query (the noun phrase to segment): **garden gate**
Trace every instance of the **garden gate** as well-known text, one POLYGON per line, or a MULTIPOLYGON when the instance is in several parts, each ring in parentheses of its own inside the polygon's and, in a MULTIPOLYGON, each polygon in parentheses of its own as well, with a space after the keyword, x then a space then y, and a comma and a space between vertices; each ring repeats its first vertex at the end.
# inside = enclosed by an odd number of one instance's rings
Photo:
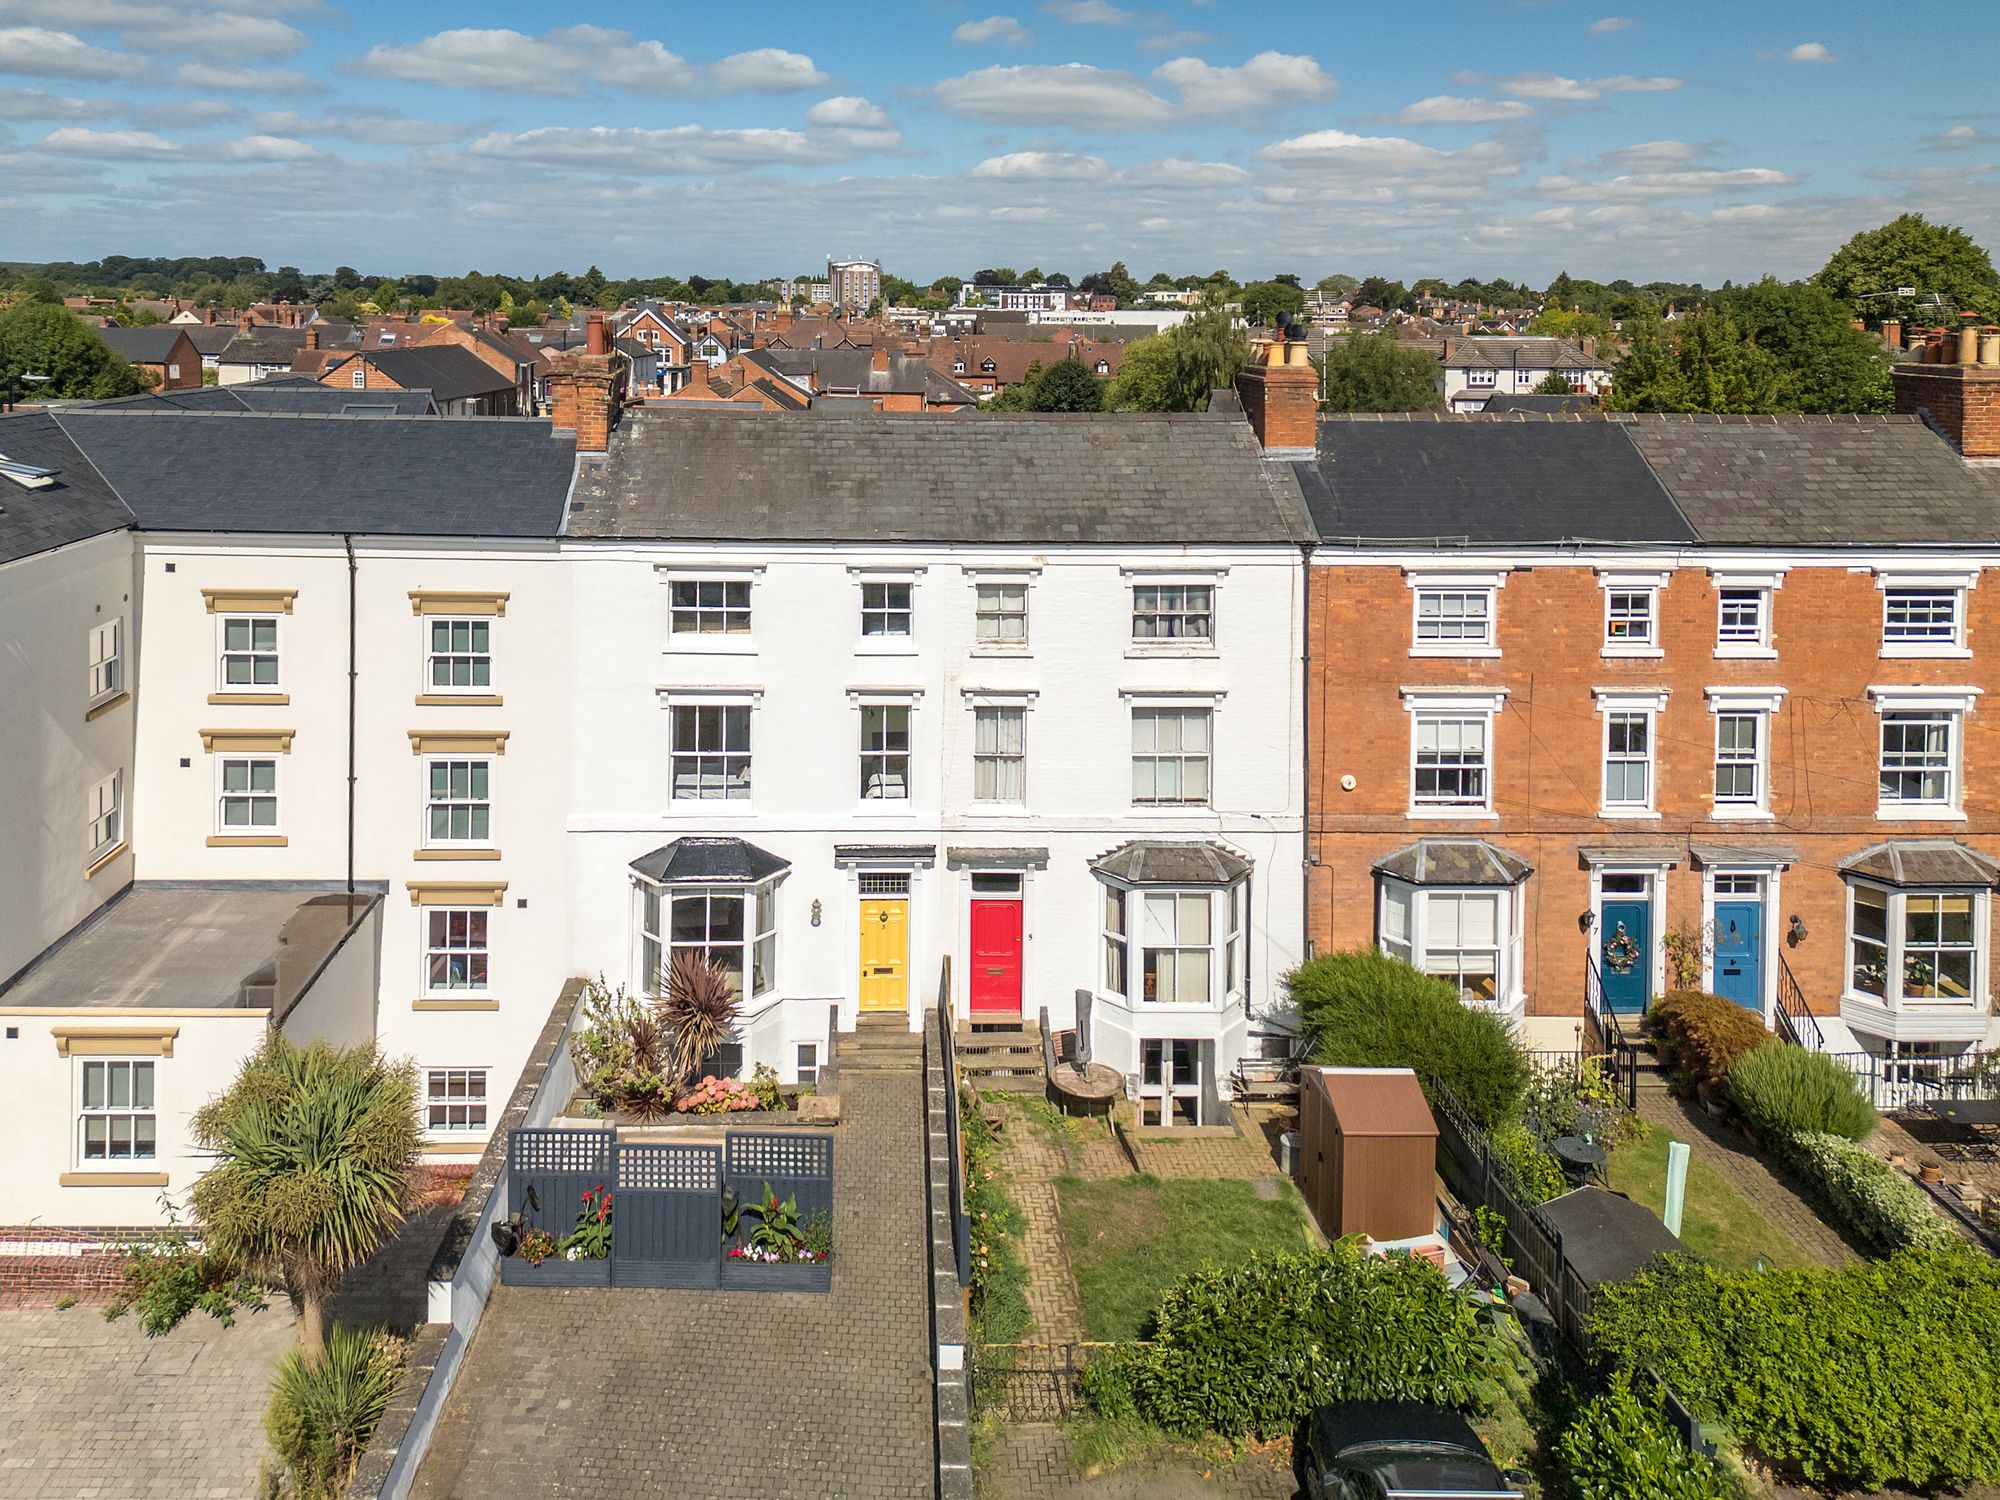
POLYGON ((614 1146, 614 1228, 610 1269, 610 1285, 704 1289, 718 1286, 723 1148, 712 1145, 623 1142, 614 1146))

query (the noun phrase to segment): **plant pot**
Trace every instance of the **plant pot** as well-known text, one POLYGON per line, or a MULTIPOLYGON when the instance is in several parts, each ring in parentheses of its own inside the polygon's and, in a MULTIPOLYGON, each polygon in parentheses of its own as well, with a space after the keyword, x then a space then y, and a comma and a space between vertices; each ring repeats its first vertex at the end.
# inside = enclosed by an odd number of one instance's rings
POLYGON ((1933 1185, 1941 1183, 1942 1179, 1941 1168, 1936 1165, 1926 1163, 1920 1169, 1919 1175, 1924 1184, 1933 1185))
POLYGON ((720 1286, 726 1290, 815 1292, 831 1292, 831 1261, 777 1264, 724 1258, 721 1264, 720 1286))
POLYGON ((608 1258, 596 1259, 568 1260, 559 1255, 548 1257, 538 1265, 518 1256, 507 1257, 500 1262, 502 1283, 506 1285, 530 1285, 568 1287, 600 1287, 609 1285, 610 1262, 608 1258))

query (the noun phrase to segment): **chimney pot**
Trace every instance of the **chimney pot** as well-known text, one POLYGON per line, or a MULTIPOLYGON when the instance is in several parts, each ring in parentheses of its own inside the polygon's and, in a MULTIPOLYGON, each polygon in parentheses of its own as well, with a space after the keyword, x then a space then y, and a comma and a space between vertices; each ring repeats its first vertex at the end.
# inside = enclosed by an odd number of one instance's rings
POLYGON ((587 314, 586 325, 586 350, 589 355, 600 356, 609 354, 608 333, 602 311, 593 310, 587 314))

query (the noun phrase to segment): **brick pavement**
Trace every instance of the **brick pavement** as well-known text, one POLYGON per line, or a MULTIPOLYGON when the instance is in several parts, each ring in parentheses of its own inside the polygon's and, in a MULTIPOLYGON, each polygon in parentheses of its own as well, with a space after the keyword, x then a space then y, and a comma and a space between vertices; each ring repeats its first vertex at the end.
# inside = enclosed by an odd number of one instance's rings
POLYGON ((1258 1121, 1240 1107, 1233 1109, 1234 1133, 1225 1127, 1209 1127, 1198 1130, 1133 1130, 1128 1126, 1127 1135, 1141 1170, 1162 1178, 1244 1179, 1253 1180, 1276 1175, 1277 1167, 1273 1146, 1258 1121))
POLYGON ((0 1500, 246 1500, 255 1495, 259 1462, 267 1452, 262 1426, 274 1364, 293 1339, 290 1311, 280 1295, 263 1312, 241 1314, 228 1330, 204 1314, 194 1314, 170 1335, 149 1340, 133 1314, 108 1323, 97 1306, 0 1312, 0 1500))
POLYGON ((930 1496, 934 1491, 921 1073, 913 1067, 842 1074, 842 1122, 836 1131, 836 1250, 831 1294, 497 1287, 414 1489, 415 1500, 489 1500, 492 1496, 584 1497, 711 1493, 762 1500, 839 1496, 862 1500, 930 1496))
POLYGON ((1045 1343, 1080 1342, 1085 1336, 1081 1305, 1061 1223, 1055 1180, 1068 1170, 1067 1152, 1059 1147, 1049 1131, 1033 1123, 1019 1110, 1010 1110, 1007 1127, 999 1134, 1000 1160, 1012 1196, 1022 1212, 1025 1225, 1019 1250, 1028 1274, 1026 1296, 1033 1323, 1023 1338, 1045 1343))
POLYGON ((1705 1113, 1688 1105, 1663 1088, 1641 1089, 1637 1113, 1645 1122, 1666 1128, 1674 1138, 1689 1143, 1695 1155, 1709 1163, 1749 1201, 1812 1258, 1832 1267, 1857 1263, 1860 1255, 1780 1176, 1764 1163, 1742 1138, 1717 1126, 1705 1113))

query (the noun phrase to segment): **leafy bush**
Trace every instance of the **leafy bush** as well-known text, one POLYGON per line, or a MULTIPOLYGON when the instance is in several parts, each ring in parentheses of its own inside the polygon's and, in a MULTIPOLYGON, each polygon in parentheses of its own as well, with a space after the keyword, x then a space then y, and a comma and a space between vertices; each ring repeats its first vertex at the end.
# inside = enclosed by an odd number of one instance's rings
POLYGON ((1776 1143, 1782 1137, 1803 1133, 1831 1134, 1860 1142, 1875 1128, 1877 1116, 1852 1073, 1832 1058, 1789 1043, 1757 1047, 1738 1059, 1728 1074, 1729 1091, 1739 1111, 1766 1143, 1776 1143))
POLYGON ((1312 958, 1286 975, 1284 981, 1306 1029, 1315 1038, 1314 1063, 1339 1066, 1410 1067, 1429 1085, 1434 1080, 1447 1086, 1474 1121, 1486 1129, 1516 1117, 1531 1074, 1527 1054, 1510 1030, 1494 1016, 1462 1003, 1454 986, 1369 947, 1312 958))
POLYGON ((1658 1043, 1662 1060, 1680 1071, 1690 1089, 1705 1101, 1716 1097, 1733 1065, 1742 1057, 1773 1038, 1756 1014, 1719 996, 1692 990, 1675 990, 1662 997, 1648 1012, 1647 1023, 1658 1043))
POLYGON ((1508 1122, 1491 1131, 1488 1138, 1491 1151, 1519 1197, 1529 1204, 1540 1204, 1564 1193, 1569 1188, 1560 1163, 1527 1128, 1518 1123, 1508 1122))
POLYGON ((1539 1068, 1534 1072, 1523 1103, 1522 1119, 1530 1133, 1546 1145, 1564 1136, 1582 1136, 1610 1150, 1637 1139, 1643 1130, 1610 1075, 1605 1057, 1578 1058, 1576 1067, 1539 1068))
POLYGON ((1806 1133, 1780 1137, 1773 1147, 1775 1154, 1807 1187, 1824 1208, 1863 1241, 1885 1254, 1904 1249, 1939 1249, 1959 1243, 1959 1237, 1916 1184, 1861 1145, 1840 1135, 1806 1133))
POLYGON ((260 1288, 234 1261, 219 1252, 191 1245, 179 1225, 179 1214, 165 1193, 160 1196, 167 1226, 119 1246, 121 1286, 103 1314, 108 1322, 136 1309, 147 1336, 164 1336, 195 1310, 205 1311, 225 1328, 233 1327, 236 1311, 265 1305, 260 1288))
POLYGON ((1209 1267, 1181 1281, 1160 1304, 1155 1342, 1117 1346, 1088 1366, 1083 1387, 1101 1414, 1110 1418, 1137 1416, 1183 1437, 1212 1432, 1230 1438, 1285 1435, 1317 1405, 1342 1400, 1413 1400, 1453 1407, 1467 1405, 1492 1359, 1491 1336, 1480 1324, 1474 1301, 1453 1291, 1431 1263, 1411 1256, 1371 1257, 1344 1242, 1322 1252, 1258 1257, 1227 1271, 1209 1267))
POLYGON ((1557 1450, 1563 1474, 1562 1494, 1569 1500, 1730 1500, 1737 1487, 1715 1462, 1691 1451, 1667 1423, 1658 1393, 1639 1394, 1623 1371, 1613 1375, 1605 1392, 1585 1404, 1561 1437, 1557 1450))
POLYGON ((586 982, 583 999, 584 1023, 571 1039, 570 1048, 582 1089, 602 1113, 622 1112, 644 1123, 663 1119, 672 1109, 674 1090, 666 1032, 649 1004, 629 996, 622 987, 613 990, 601 976, 586 982))
POLYGON ((1628 1373, 1652 1368, 1704 1419, 1722 1421, 1748 1448, 1820 1485, 1955 1487, 2000 1480, 2000 1263, 1966 1249, 1908 1253, 1840 1269, 1729 1271, 1686 1257, 1668 1257, 1624 1282, 1598 1289, 1591 1328, 1601 1354, 1628 1373))
POLYGON ((307 1365, 299 1349, 288 1350, 278 1363, 272 1399, 265 1418, 265 1431, 286 1470, 287 1491, 303 1500, 333 1500, 344 1493, 360 1457, 399 1385, 403 1351, 400 1341, 379 1330, 336 1326, 327 1340, 323 1363, 307 1365))

